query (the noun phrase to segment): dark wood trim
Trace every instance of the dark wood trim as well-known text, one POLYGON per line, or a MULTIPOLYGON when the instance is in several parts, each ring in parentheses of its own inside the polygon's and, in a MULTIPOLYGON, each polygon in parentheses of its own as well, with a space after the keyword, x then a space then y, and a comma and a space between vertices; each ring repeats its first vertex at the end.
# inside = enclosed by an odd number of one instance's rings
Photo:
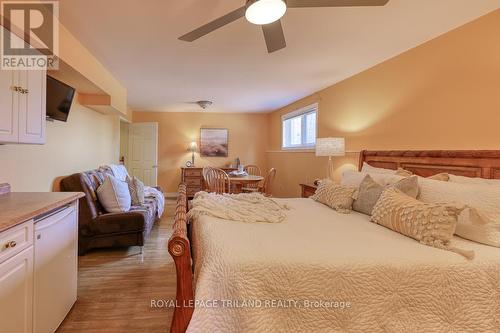
POLYGON ((424 151, 365 151, 360 152, 359 165, 360 171, 364 162, 376 167, 381 167, 391 169, 403 168, 421 176, 426 177, 443 172, 462 176, 500 179, 500 150, 479 150, 475 151, 467 150, 456 151, 448 150, 424 151))
POLYGON ((168 242, 168 250, 175 262, 177 277, 176 305, 170 330, 171 333, 182 333, 186 331, 194 310, 193 304, 194 304, 193 278, 192 261, 190 245, 190 241, 188 237, 187 202, 186 185, 181 183, 178 190, 179 195, 177 201, 172 235, 168 242))
POLYGON ((298 185, 302 186, 301 187, 301 197, 304 198, 308 198, 311 196, 316 192, 317 186, 313 184, 304 184, 302 183, 298 185))
POLYGON ((10 193, 11 191, 11 189, 10 184, 6 183, 0 183, 0 195, 10 193))

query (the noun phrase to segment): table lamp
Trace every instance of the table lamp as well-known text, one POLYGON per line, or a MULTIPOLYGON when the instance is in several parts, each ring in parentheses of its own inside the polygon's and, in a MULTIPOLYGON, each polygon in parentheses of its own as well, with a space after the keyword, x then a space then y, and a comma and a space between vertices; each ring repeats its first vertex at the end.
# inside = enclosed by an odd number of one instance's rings
POLYGON ((333 180, 333 164, 332 157, 337 156, 345 156, 345 138, 337 138, 330 137, 326 138, 318 138, 316 144, 316 156, 329 156, 328 165, 328 178, 333 180))
POLYGON ((195 153, 197 150, 197 144, 194 140, 193 142, 191 142, 189 146, 189 150, 192 154, 191 166, 193 166, 194 168, 195 162, 195 153))

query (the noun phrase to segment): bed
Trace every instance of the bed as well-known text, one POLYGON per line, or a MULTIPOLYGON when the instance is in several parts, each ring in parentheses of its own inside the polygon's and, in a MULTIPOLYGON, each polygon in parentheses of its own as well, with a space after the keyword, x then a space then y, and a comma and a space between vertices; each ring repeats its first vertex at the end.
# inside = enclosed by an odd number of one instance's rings
MULTIPOLYGON (((187 228, 185 186, 181 184, 173 235, 169 242, 169 250, 175 260, 177 271, 177 303, 171 328, 172 332, 341 332, 347 331, 384 332, 419 331, 488 332, 500 330, 500 249, 483 245, 455 237, 454 245, 475 251, 475 259, 470 261, 455 253, 422 245, 409 238, 369 222, 369 216, 357 213, 340 214, 310 199, 278 199, 290 207, 286 222, 278 224, 257 224, 233 222, 207 216, 201 218, 187 228)), ((500 178, 500 152, 492 151, 455 152, 445 151, 375 152, 365 151, 360 154, 360 166, 364 161, 373 166, 395 169, 401 167, 423 176, 444 172, 487 178, 500 178)))

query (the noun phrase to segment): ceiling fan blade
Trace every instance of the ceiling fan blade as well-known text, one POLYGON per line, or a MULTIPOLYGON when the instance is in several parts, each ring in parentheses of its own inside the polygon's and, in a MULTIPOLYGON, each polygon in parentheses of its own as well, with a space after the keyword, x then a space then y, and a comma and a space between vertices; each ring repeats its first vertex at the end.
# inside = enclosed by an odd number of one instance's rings
POLYGON ((244 16, 246 11, 246 6, 237 9, 219 18, 196 29, 178 38, 178 39, 183 41, 192 42, 197 39, 206 35, 215 30, 235 21, 244 16))
POLYGON ((291 8, 310 7, 339 7, 362 6, 383 6, 387 4, 390 0, 287 0, 287 7, 291 8))
POLYGON ((272 53, 286 47, 286 43, 282 25, 280 20, 277 21, 270 24, 264 25, 263 24, 262 28, 268 51, 268 53, 272 53))

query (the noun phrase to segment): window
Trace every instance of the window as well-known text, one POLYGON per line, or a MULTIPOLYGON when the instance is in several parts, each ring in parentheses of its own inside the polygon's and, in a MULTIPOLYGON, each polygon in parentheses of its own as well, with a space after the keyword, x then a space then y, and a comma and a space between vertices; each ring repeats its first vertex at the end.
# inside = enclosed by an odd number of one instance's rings
POLYGON ((314 104, 282 116, 282 135, 283 133, 282 146, 283 149, 307 149, 314 148, 316 143, 317 123, 317 118, 318 104, 314 104))

